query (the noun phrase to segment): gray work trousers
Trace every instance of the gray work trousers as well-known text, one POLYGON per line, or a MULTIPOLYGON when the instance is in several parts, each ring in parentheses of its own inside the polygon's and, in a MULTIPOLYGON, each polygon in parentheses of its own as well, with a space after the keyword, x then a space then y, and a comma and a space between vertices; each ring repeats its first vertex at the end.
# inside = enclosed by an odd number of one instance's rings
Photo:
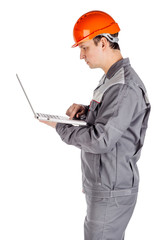
POLYGON ((93 197, 86 195, 87 209, 87 213, 84 224, 84 240, 124 240, 125 229, 126 229, 135 207, 137 198, 137 193, 127 196, 122 196, 106 198, 101 198, 93 197))

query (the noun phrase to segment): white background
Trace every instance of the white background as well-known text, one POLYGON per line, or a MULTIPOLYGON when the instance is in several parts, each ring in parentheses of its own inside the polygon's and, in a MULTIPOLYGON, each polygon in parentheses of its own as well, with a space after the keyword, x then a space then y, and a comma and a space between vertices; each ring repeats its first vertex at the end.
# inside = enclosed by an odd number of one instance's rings
POLYGON ((36 111, 40 112, 64 115, 67 108, 74 102, 88 104, 92 98, 92 93, 103 73, 101 70, 90 70, 86 64, 79 57, 79 48, 72 49, 73 40, 72 31, 76 20, 83 14, 91 10, 99 10, 106 11, 119 23, 121 30, 119 37, 123 57, 129 57, 132 65, 145 83, 152 106, 152 110, 146 139, 141 158, 138 164, 141 178, 139 196, 137 206, 126 232, 126 240, 143 239, 147 240, 160 238, 158 217, 160 213, 160 202, 159 185, 160 181, 159 138, 160 133, 158 116, 160 99, 159 86, 159 48, 160 42, 159 25, 160 21, 158 0, 147 1, 141 0, 130 1, 126 0, 116 0, 112 1, 100 0, 85 1, 17 0, 0 0, 0 110, 1 114, 0 137, 0 240, 45 240, 58 239, 83 240, 83 223, 86 212, 86 205, 84 196, 81 192, 81 172, 80 151, 74 147, 68 146, 62 142, 55 130, 35 120, 16 78, 14 74, 18 73, 36 111))

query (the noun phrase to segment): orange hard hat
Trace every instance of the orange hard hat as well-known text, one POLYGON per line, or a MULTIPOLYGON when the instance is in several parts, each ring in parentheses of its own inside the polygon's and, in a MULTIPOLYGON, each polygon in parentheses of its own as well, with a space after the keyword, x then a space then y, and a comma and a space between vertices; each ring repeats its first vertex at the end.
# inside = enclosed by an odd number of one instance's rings
POLYGON ((75 42, 75 44, 71 47, 75 47, 79 45, 79 43, 93 39, 96 36, 104 33, 113 34, 114 34, 120 31, 120 29, 118 25, 111 16, 104 12, 100 11, 91 11, 81 16, 77 21, 74 27, 73 31, 73 35, 75 42))

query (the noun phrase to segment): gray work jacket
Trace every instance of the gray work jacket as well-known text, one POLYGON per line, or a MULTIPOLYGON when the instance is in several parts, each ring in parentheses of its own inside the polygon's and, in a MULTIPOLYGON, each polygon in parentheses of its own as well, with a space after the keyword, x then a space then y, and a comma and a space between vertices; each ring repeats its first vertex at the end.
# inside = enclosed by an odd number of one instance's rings
POLYGON ((102 78, 94 92, 90 106, 86 106, 86 118, 87 126, 72 126, 72 125, 57 123, 56 130, 64 142, 68 144, 73 145, 81 149, 82 172, 83 186, 83 191, 87 194, 98 197, 105 197, 127 195, 138 191, 139 176, 137 164, 143 144, 150 110, 150 105, 144 85, 131 66, 128 58, 119 61, 112 65, 108 72, 102 78))

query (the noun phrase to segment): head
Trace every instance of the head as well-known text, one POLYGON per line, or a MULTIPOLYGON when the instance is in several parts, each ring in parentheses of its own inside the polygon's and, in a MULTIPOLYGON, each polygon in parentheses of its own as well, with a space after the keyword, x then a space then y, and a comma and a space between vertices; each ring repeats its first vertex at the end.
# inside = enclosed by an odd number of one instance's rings
MULTIPOLYGON (((117 42, 111 42, 105 37, 101 35, 100 36, 96 36, 96 37, 90 40, 83 42, 82 41, 79 45, 80 49, 80 59, 84 59, 91 69, 96 68, 100 68, 104 70, 106 73, 111 64, 117 60, 115 59, 121 58, 120 50, 119 46, 117 42)), ((117 34, 116 34, 112 37, 116 37, 119 35, 117 34)))
POLYGON ((74 27, 73 34, 75 42, 75 44, 71 47, 74 47, 79 46, 81 50, 80 54, 80 58, 85 60, 88 65, 92 68, 97 68, 99 67, 104 69, 103 65, 105 65, 107 60, 107 62, 112 59, 113 61, 113 57, 120 51, 118 43, 118 33, 120 29, 118 25, 111 16, 104 12, 98 11, 91 11, 81 16, 76 23, 74 27))

